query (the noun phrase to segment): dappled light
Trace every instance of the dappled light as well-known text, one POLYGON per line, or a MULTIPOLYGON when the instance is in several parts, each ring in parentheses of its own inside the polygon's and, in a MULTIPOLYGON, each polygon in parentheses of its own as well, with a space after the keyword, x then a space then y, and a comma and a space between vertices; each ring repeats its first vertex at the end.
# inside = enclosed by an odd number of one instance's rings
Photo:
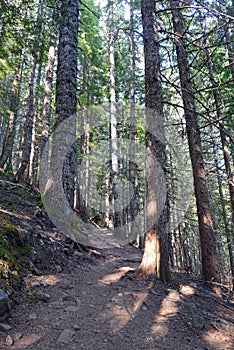
POLYGON ((121 267, 120 269, 113 273, 109 275, 102 277, 99 281, 99 283, 106 285, 110 285, 111 284, 119 281, 126 273, 130 271, 134 271, 134 269, 130 267, 121 267))

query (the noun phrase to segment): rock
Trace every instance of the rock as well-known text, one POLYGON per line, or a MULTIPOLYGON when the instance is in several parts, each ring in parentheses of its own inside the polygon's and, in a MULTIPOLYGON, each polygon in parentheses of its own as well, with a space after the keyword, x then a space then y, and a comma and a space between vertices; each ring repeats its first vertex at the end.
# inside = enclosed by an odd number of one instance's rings
POLYGON ((35 313, 31 313, 29 316, 29 319, 32 320, 36 320, 38 318, 36 314, 35 313))
POLYGON ((14 336, 15 341, 16 341, 20 340, 23 336, 23 334, 21 333, 16 333, 14 336))
POLYGON ((56 265, 55 268, 58 273, 61 273, 62 271, 62 267, 60 265, 56 265))
POLYGON ((12 339, 11 335, 8 335, 6 338, 6 345, 8 346, 12 346, 14 344, 14 340, 12 339))
POLYGON ((147 311, 148 309, 149 308, 145 305, 142 305, 142 309, 141 307, 142 311, 147 311))
POLYGON ((11 306, 11 302, 7 294, 1 289, 0 290, 0 320, 4 320, 8 318, 10 316, 11 306))
POLYGON ((72 286, 70 281, 65 279, 63 279, 58 282, 58 286, 62 289, 71 289, 74 287, 72 286))
POLYGON ((80 330, 81 328, 82 327, 76 324, 73 325, 74 330, 80 330))
POLYGON ((33 228, 27 221, 23 220, 24 221, 21 221, 22 226, 23 226, 28 229, 31 230, 33 230, 33 228))
POLYGON ((79 312, 79 308, 76 306, 69 306, 67 307, 66 307, 65 311, 68 312, 75 312, 73 313, 79 312))
POLYGON ((59 336, 57 342, 62 344, 66 344, 65 345, 70 343, 75 334, 75 332, 69 329, 64 329, 66 330, 63 330, 61 334, 59 336))
POLYGON ((42 286, 43 285, 39 282, 37 281, 35 281, 31 283, 31 287, 33 288, 37 288, 42 286))
POLYGON ((35 249, 31 249, 30 252, 30 258, 33 263, 40 263, 41 261, 41 259, 40 255, 35 249))
POLYGON ((51 297, 49 294, 41 292, 37 292, 36 295, 37 299, 39 299, 39 300, 47 303, 47 301, 48 303, 51 297))
POLYGON ((6 324, 0 323, 0 330, 5 331, 5 332, 11 330, 12 328, 10 325, 6 324))

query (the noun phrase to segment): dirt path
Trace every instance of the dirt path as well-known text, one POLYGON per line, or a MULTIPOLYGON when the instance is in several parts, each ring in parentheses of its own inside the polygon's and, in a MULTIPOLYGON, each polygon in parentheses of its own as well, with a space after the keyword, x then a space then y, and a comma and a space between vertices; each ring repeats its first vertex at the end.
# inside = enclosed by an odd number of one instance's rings
POLYGON ((4 331, 0 326, 0 349, 63 350, 138 350, 142 349, 153 350, 234 350, 234 303, 223 301, 217 298, 206 289, 203 283, 190 275, 173 271, 171 285, 164 285, 159 282, 154 283, 144 281, 136 277, 134 270, 138 266, 141 259, 141 252, 133 247, 103 249, 99 252, 92 251, 86 252, 81 251, 72 242, 68 242, 51 223, 46 214, 38 209, 38 201, 35 194, 28 186, 3 180, 0 184, 0 214, 6 216, 15 226, 20 234, 32 248, 30 252, 30 263, 26 267, 32 269, 25 274, 26 291, 25 298, 13 311, 4 331))
POLYGON ((195 349, 204 350, 234 350, 234 312, 229 305, 217 299, 206 290, 202 284, 192 277, 188 275, 173 273, 172 285, 163 285, 159 282, 153 285, 152 282, 145 282, 135 278, 133 269, 139 264, 140 254, 138 250, 132 247, 121 249, 104 250, 101 258, 77 255, 73 260, 70 267, 71 273, 66 274, 60 273, 34 277, 29 280, 31 293, 42 300, 35 303, 22 304, 14 311, 11 322, 12 329, 6 334, 1 333, 1 349, 37 349, 46 350, 59 349, 112 350, 152 349, 179 350, 195 349))

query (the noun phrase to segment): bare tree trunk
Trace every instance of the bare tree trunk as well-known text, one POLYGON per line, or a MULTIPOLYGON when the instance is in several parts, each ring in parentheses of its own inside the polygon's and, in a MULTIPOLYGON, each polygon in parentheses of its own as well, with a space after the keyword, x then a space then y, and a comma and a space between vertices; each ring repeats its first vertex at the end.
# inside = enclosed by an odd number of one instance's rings
POLYGON ((18 114, 19 100, 22 78, 24 63, 22 56, 21 57, 19 66, 16 71, 12 86, 12 92, 10 106, 10 117, 7 136, 5 142, 3 149, 3 151, 0 168, 3 168, 7 166, 12 166, 12 158, 13 148, 15 136, 17 121, 18 114))
POLYGON ((109 49, 110 71, 110 152, 111 164, 110 187, 110 203, 109 207, 110 215, 109 228, 117 228, 121 226, 120 210, 119 205, 118 182, 119 167, 118 162, 118 154, 117 131, 117 119, 116 102, 115 79, 115 46, 114 48, 115 40, 114 15, 114 0, 109 0, 109 23, 110 27, 109 38, 109 49))
POLYGON ((160 71, 160 63, 158 33, 155 10, 156 0, 142 0, 141 5, 143 29, 144 41, 145 67, 146 114, 146 125, 147 129, 146 134, 146 184, 147 188, 146 209, 146 217, 147 225, 144 254, 139 269, 139 273, 145 277, 155 276, 162 281, 169 281, 170 277, 169 266, 169 260, 168 237, 166 226, 168 219, 168 210, 167 203, 164 203, 162 212, 157 221, 158 212, 160 205, 158 202, 158 197, 163 188, 159 188, 159 177, 158 168, 161 166, 165 176, 166 170, 166 158, 164 136, 162 94, 160 71))
POLYGON ((221 296, 221 290, 219 285, 220 279, 219 267, 215 250, 215 238, 210 207, 209 194, 208 190, 203 158, 200 134, 198 124, 194 97, 192 88, 192 84, 189 72, 189 68, 186 50, 185 51, 183 24, 182 16, 180 10, 180 1, 176 0, 170 0, 171 7, 177 55, 181 85, 183 102, 185 111, 186 127, 194 181, 195 193, 197 208, 202 256, 202 261, 203 277, 213 292, 220 296, 221 296))
MULTIPOLYGON (((130 60, 130 71, 131 75, 130 90, 130 157, 129 172, 130 182, 132 186, 132 198, 130 204, 130 211, 131 223, 130 227, 131 227, 130 237, 135 238, 138 226, 138 222, 136 221, 136 217, 139 211, 139 201, 137 195, 137 178, 136 155, 136 124, 135 101, 135 91, 136 69, 136 58, 134 26, 134 4, 133 0, 131 0, 130 3, 130 55, 131 55, 130 60)), ((140 240, 140 237, 137 238, 140 240)), ((137 234, 139 235, 139 231, 137 234)))
MULTIPOLYGON (((45 149, 46 144, 49 140, 51 123, 51 108, 52 96, 53 80, 54 72, 55 52, 55 48, 57 35, 58 17, 57 0, 56 0, 54 6, 52 24, 52 30, 50 40, 50 45, 48 55, 48 60, 46 69, 45 86, 45 91, 43 108, 42 117, 42 131, 40 147, 40 157, 43 154, 43 158, 48 160, 48 159, 49 155, 48 153, 49 147, 45 149), (46 155, 42 153, 47 151, 46 155)), ((43 173, 48 175, 48 169, 43 173)), ((48 168, 48 162, 47 160, 47 165, 45 161, 44 163, 48 168)))

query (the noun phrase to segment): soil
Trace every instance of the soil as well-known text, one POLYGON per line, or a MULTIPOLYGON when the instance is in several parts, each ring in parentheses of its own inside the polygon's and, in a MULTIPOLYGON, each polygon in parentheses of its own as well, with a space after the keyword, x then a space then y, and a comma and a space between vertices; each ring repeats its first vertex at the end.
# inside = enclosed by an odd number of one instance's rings
POLYGON ((8 320, 3 323, 8 323, 10 330, 0 331, 0 349, 57 350, 61 349, 86 350, 128 350, 137 349, 158 350, 162 349, 169 350, 234 350, 234 301, 219 299, 207 289, 203 282, 190 274, 173 270, 170 284, 164 284, 158 281, 146 281, 139 278, 136 273, 142 254, 140 250, 132 246, 116 247, 105 249, 84 249, 63 237, 61 232, 57 231, 45 214, 40 212, 35 194, 28 188, 22 191, 19 185, 1 186, 1 203, 0 212, 7 216, 17 228, 20 233, 28 237, 28 241, 39 253, 38 263, 34 258, 31 271, 22 277, 24 281, 24 288, 8 320))

